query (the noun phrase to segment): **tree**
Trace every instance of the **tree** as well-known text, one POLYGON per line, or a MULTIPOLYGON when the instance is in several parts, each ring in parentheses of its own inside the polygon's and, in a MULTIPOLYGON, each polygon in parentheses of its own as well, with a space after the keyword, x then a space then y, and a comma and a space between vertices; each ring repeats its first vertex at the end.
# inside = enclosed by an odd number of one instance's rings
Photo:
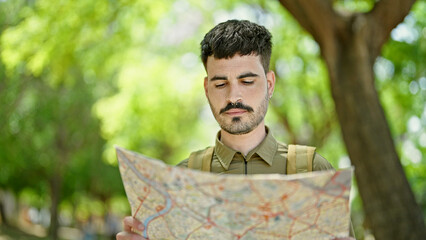
MULTIPOLYGON (((23 1, 16 4, 8 1, 0 3, 6 9, 13 9, 16 15, 24 16, 22 20, 5 21, 4 25, 10 25, 4 28, 2 24, 0 75, 2 79, 0 87, 1 117, 0 162, 2 169, 0 180, 0 187, 11 190, 18 195, 23 189, 34 188, 44 201, 42 205, 50 205, 50 224, 49 235, 50 239, 58 239, 58 227, 59 203, 76 192, 82 194, 90 191, 96 196, 108 197, 116 193, 123 194, 117 169, 102 162, 102 150, 104 142, 99 133, 99 122, 92 113, 92 104, 102 93, 103 84, 98 82, 101 72, 111 70, 106 63, 96 65, 102 66, 92 70, 89 75, 84 67, 92 68, 91 56, 84 55, 84 63, 79 59, 84 51, 75 49, 74 40, 83 28, 71 26, 70 19, 76 16, 72 14, 63 21, 56 21, 57 25, 51 24, 59 16, 48 11, 64 10, 68 8, 49 8, 49 2, 38 1, 35 5, 24 5, 23 1)), ((88 54, 100 59, 106 51, 99 45, 88 54)), ((90 40, 87 35, 83 34, 81 41, 90 44, 90 40)), ((99 15, 91 14, 94 23, 99 15)), ((88 6, 83 4, 79 6, 87 10, 88 6)))
POLYGON ((375 87, 373 66, 393 28, 404 19, 415 1, 383 0, 376 3, 370 12, 345 14, 334 10, 332 1, 320 0, 306 1, 286 0, 279 1, 312 36, 319 44, 322 56, 326 62, 329 74, 332 93, 345 144, 352 162, 355 166, 356 177, 368 221, 377 239, 426 239, 426 231, 422 213, 416 202, 404 172, 394 145, 391 133, 375 87))
MULTIPOLYGON (((288 142, 298 142, 322 146, 321 150, 333 162, 345 154, 327 82, 327 74, 323 63, 318 56, 319 48, 281 6, 279 2, 259 0, 243 1, 196 1, 190 0, 172 1, 147 1, 139 0, 117 1, 53 1, 49 0, 21 1, 0 1, 0 19, 19 19, 6 21, 2 24, 0 79, 0 103, 0 131, 3 135, 0 139, 0 188, 12 189, 18 194, 25 186, 43 194, 43 204, 50 205, 48 179, 52 179, 58 164, 52 161, 65 156, 61 184, 53 185, 62 189, 58 201, 70 201, 81 193, 105 200, 120 187, 113 143, 174 163, 188 156, 188 152, 198 149, 210 143, 218 127, 212 116, 202 92, 203 67, 198 58, 198 42, 215 23, 231 18, 247 18, 262 24, 272 21, 274 48, 271 65, 279 76, 285 65, 289 65, 289 75, 283 74, 277 82, 268 124, 272 128, 284 129, 278 137, 288 142), (91 109, 99 116, 101 133, 106 145, 99 138, 98 122, 92 118, 91 109), (84 138, 93 145, 83 149, 78 148, 78 142, 84 138), (101 147, 104 151, 103 159, 109 161, 107 166, 100 158, 101 147), (22 11, 4 6, 15 5, 22 7, 22 11), (55 103, 67 107, 60 110, 55 103), (298 109, 307 109, 302 115, 298 109), (34 155, 47 150, 51 152, 34 155)), ((331 24, 315 27, 321 30, 327 26, 337 33, 330 37, 335 43, 326 42, 328 49, 352 49, 348 44, 340 48, 338 43, 354 20, 369 13, 343 17, 330 8, 336 21, 326 17, 331 24)), ((414 112, 412 104, 417 98, 406 97, 407 101, 394 112, 414 112)), ((398 122, 398 134, 403 134, 402 126, 409 119, 405 117, 398 122)), ((392 52, 384 56, 392 61, 402 58, 392 52)), ((391 88, 395 95, 402 94, 397 84, 391 88)), ((313 9, 306 3, 300 1, 302 9, 313 9)), ((418 181, 417 189, 420 193, 425 182, 418 181)), ((377 86, 389 89, 380 80, 377 86)), ((409 172, 422 170, 414 165, 409 172)), ((320 1, 313 1, 315 11, 320 1)), ((333 75, 336 81, 346 82, 333 75)), ((324 42, 321 47, 324 56, 324 42)), ((335 56, 342 54, 336 50, 335 56)))

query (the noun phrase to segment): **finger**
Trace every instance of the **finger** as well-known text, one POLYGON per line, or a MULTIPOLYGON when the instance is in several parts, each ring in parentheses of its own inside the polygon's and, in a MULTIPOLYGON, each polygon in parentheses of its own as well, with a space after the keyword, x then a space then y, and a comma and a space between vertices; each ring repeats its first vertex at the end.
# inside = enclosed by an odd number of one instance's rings
POLYGON ((130 216, 128 216, 123 219, 123 227, 124 231, 128 232, 132 232, 133 230, 142 231, 144 230, 144 225, 138 220, 137 219, 130 216))
POLYGON ((139 235, 133 233, 127 232, 120 232, 116 235, 116 239, 119 240, 148 240, 139 235))

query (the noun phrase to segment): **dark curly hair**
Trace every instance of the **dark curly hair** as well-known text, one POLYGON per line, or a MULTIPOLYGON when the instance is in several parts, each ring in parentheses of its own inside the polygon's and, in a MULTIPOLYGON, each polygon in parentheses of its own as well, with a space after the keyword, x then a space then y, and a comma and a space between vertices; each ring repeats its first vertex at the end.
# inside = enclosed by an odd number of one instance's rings
POLYGON ((246 20, 228 20, 217 25, 207 33, 201 43, 201 57, 205 68, 206 68, 207 58, 213 55, 216 59, 231 58, 236 54, 245 55, 254 54, 260 56, 261 62, 266 73, 269 69, 272 46, 271 40, 272 36, 270 32, 264 27, 246 20))

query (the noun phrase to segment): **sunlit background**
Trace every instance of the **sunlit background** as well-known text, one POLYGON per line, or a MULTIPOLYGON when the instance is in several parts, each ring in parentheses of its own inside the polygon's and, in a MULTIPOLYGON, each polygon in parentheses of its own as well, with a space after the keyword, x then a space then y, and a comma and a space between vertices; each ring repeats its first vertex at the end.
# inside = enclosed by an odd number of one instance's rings
MULTIPOLYGON (((118 145, 173 164, 185 159, 191 152, 213 144, 215 135, 219 128, 211 113, 203 91, 204 68, 199 58, 199 44, 205 33, 218 23, 230 19, 247 19, 266 26, 273 34, 273 53, 271 66, 278 78, 266 121, 277 139, 284 142, 312 145, 338 169, 351 166, 342 138, 329 87, 328 75, 317 44, 277 1, 255 0, 244 1, 176 0, 147 1, 143 0, 120 0, 116 1, 94 0, 53 1, 49 0, 0 0, 0 233, 0 239, 49 239, 49 230, 58 230, 60 239, 112 239, 121 228, 121 219, 130 212, 119 173, 113 145, 118 145), (51 224, 51 219, 58 219, 59 225, 51 224)), ((376 84, 404 168, 417 200, 426 215, 426 2, 418 1, 404 21, 394 29, 375 64, 376 84)), ((355 187, 352 197, 352 219, 358 238, 373 239, 364 220, 361 201, 355 187)), ((369 0, 355 1, 341 0, 335 2, 335 8, 344 11, 369 11, 375 1, 369 0)))

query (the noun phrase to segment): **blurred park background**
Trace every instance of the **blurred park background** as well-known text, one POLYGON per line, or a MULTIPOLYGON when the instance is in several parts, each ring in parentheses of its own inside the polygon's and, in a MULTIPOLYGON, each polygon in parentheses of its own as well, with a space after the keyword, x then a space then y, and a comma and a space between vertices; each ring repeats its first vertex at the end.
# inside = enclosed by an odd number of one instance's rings
MULTIPOLYGON (((72 0, 0 0, 0 239, 77 239, 111 239, 121 228, 121 219, 130 211, 121 181, 113 148, 115 144, 173 164, 185 159, 190 152, 213 144, 215 135, 219 128, 210 112, 203 90, 204 69, 199 58, 199 44, 205 33, 218 23, 230 19, 247 19, 266 26, 273 34, 273 53, 271 65, 277 76, 277 84, 266 120, 276 138, 284 142, 312 145, 337 168, 349 167, 351 163, 343 139, 330 88, 329 76, 318 45, 285 8, 278 1, 256 0, 239 1, 179 0, 72 0)), ((426 1, 417 1, 403 21, 391 33, 374 65, 375 85, 391 131, 394 144, 407 178, 424 218, 426 209, 426 1)), ((352 219, 358 239, 374 239, 370 226, 366 220, 356 182, 352 197, 352 219)), ((376 2, 372 0, 337 0, 332 4, 336 10, 344 12, 369 12, 376 2)))

